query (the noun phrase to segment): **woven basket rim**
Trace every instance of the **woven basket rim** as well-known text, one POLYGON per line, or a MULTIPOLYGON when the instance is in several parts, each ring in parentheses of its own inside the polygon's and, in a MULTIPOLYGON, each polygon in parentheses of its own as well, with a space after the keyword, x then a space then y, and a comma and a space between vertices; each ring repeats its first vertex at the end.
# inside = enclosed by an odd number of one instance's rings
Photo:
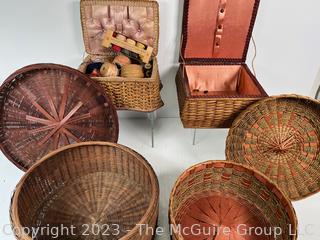
MULTIPOLYGON (((320 106, 320 101, 310 97, 297 94, 280 94, 282 95, 278 95, 267 97, 269 98, 262 99, 251 105, 239 115, 238 116, 234 121, 228 132, 228 135, 226 139, 226 144, 225 153, 226 157, 230 159, 230 154, 228 150, 229 148, 230 140, 233 135, 233 131, 237 128, 238 124, 241 123, 242 119, 254 109, 261 104, 263 104, 267 102, 272 101, 279 99, 293 99, 309 101, 320 106)), ((296 201, 303 200, 320 192, 320 187, 318 190, 305 195, 298 198, 288 198, 292 201, 296 201)))
MULTIPOLYGON (((258 176, 268 182, 269 185, 272 186, 272 192, 276 192, 280 193, 289 208, 289 209, 293 214, 293 218, 295 218, 290 220, 292 220, 294 224, 293 229, 295 234, 292 240, 296 240, 297 238, 298 226, 298 221, 296 212, 290 200, 279 187, 270 180, 267 176, 255 169, 249 166, 242 164, 237 163, 227 160, 208 160, 194 165, 183 171, 178 178, 175 183, 170 194, 169 209, 169 223, 175 226, 177 225, 175 220, 172 215, 172 211, 174 195, 180 182, 184 180, 185 178, 189 176, 189 173, 191 173, 196 169, 202 166, 203 165, 220 165, 224 164, 225 166, 232 166, 241 167, 246 170, 253 172, 253 176, 258 176)), ((179 234, 177 239, 181 240, 184 238, 179 234)), ((257 180, 261 182, 258 178, 257 180)))
MULTIPOLYGON (((18 201, 20 193, 24 184, 26 180, 32 173, 36 168, 46 161, 50 159, 54 156, 58 154, 67 150, 85 146, 105 146, 118 148, 130 154, 135 156, 136 160, 140 161, 146 168, 149 174, 151 181, 151 185, 153 189, 149 206, 147 210, 141 219, 134 228, 119 240, 125 240, 129 239, 133 235, 135 231, 139 229, 139 224, 144 224, 148 219, 148 215, 151 213, 155 206, 153 205, 158 205, 159 193, 159 183, 156 175, 152 167, 148 161, 141 155, 128 147, 116 143, 96 141, 89 142, 84 142, 75 144, 71 144, 60 148, 48 154, 41 159, 36 162, 24 175, 19 181, 15 189, 11 200, 10 211, 11 222, 13 226, 17 227, 18 229, 22 229, 19 216, 18 207, 18 201)), ((30 236, 23 235, 23 240, 32 240, 30 236)))
MULTIPOLYGON (((113 104, 111 99, 100 85, 83 73, 73 68, 64 65, 52 63, 38 63, 34 64, 31 64, 17 70, 13 73, 4 81, 0 87, 0 95, 6 87, 6 85, 11 83, 11 82, 15 81, 16 77, 22 74, 26 73, 30 71, 48 69, 60 70, 77 75, 82 79, 88 82, 98 90, 108 102, 111 110, 112 110, 112 114, 115 120, 116 137, 115 140, 117 143, 119 136, 119 121, 117 112, 113 104)), ((10 153, 6 152, 3 142, 0 142, 0 149, 8 160, 10 160, 15 166, 24 171, 29 170, 24 166, 23 166, 14 160, 10 153)))
POLYGON ((155 56, 158 54, 159 42, 159 34, 160 30, 159 17, 159 5, 157 1, 155 0, 81 0, 80 3, 80 14, 82 30, 82 33, 86 52, 93 55, 99 55, 99 54, 91 52, 89 41, 89 37, 87 33, 86 26, 86 22, 85 24, 86 19, 84 14, 85 10, 84 7, 87 3, 87 5, 91 5, 95 3, 100 4, 108 2, 113 5, 117 5, 117 3, 121 3, 121 5, 136 6, 149 6, 153 8, 155 14, 154 15, 154 19, 153 19, 155 24, 154 35, 155 40, 154 38, 153 54, 151 54, 155 56))

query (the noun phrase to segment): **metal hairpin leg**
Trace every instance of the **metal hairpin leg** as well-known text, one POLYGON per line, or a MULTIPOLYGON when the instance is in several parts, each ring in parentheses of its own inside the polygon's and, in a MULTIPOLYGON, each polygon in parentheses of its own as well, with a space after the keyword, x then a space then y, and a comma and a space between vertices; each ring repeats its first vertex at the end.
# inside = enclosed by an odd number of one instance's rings
POLYGON ((194 129, 193 136, 193 145, 197 144, 196 143, 196 129, 194 129))
POLYGON ((154 148, 154 124, 156 116, 156 111, 153 112, 149 113, 148 114, 148 119, 150 120, 151 134, 151 138, 152 148, 154 148))

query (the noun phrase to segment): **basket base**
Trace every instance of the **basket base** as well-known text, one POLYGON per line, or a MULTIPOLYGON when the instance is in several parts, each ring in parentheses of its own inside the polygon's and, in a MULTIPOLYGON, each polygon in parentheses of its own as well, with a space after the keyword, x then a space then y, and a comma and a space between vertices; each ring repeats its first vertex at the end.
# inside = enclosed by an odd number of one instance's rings
MULTIPOLYGON (((119 239, 125 236, 141 219, 148 208, 150 197, 143 190, 143 188, 133 184, 130 180, 120 175, 107 173, 94 173, 78 178, 68 182, 68 184, 61 184, 52 194, 49 201, 45 202, 38 209, 32 221, 33 226, 42 227, 42 226, 59 227, 63 224, 66 228, 70 229, 74 228, 75 236, 67 236, 67 239, 119 239)), ((58 239, 66 239, 65 233, 61 233, 58 239)), ((48 235, 38 237, 35 239, 48 239, 48 235)))
POLYGON ((262 235, 255 233, 253 229, 271 229, 268 223, 258 209, 242 200, 236 199, 226 196, 213 195, 208 197, 204 197, 191 204, 186 213, 181 219, 181 229, 190 229, 194 226, 194 231, 186 231, 183 235, 185 240, 220 239, 224 239, 241 240, 245 239, 268 240, 273 237, 263 233, 262 235))

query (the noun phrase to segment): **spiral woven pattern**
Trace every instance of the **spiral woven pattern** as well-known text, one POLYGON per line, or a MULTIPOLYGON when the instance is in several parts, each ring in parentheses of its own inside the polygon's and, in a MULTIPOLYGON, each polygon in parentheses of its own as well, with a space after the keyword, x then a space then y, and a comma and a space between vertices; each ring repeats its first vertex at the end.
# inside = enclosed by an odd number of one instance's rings
POLYGON ((262 100, 251 106, 237 118, 229 132, 227 140, 226 152, 227 158, 233 161, 250 165, 266 175, 279 186, 282 191, 286 193, 289 198, 293 200, 299 200, 318 192, 320 189, 320 161, 319 157, 320 137, 320 103, 313 99, 295 95, 282 95, 262 100))
POLYGON ((296 215, 291 203, 280 190, 265 177, 255 170, 239 164, 223 161, 208 161, 194 166, 185 171, 178 179, 171 193, 169 216, 174 229, 173 240, 200 240, 208 239, 250 240, 292 240, 296 239, 297 223, 296 215), (281 229, 281 234, 275 235, 268 232, 259 233, 255 231, 249 232, 250 227, 252 229, 273 229, 277 228, 281 229))
POLYGON ((32 166, 34 162, 40 159, 47 153, 65 145, 72 143, 88 141, 104 141, 117 142, 118 136, 118 119, 116 111, 109 98, 101 87, 87 76, 76 70, 65 66, 53 64, 34 64, 21 69, 12 74, 3 84, 0 89, 0 146, 5 155, 16 165, 23 170, 25 170, 32 166))
MULTIPOLYGON (((150 240, 152 235, 139 230, 139 224, 155 227, 158 214, 158 206, 159 188, 156 176, 152 168, 143 157, 126 147, 117 144, 102 142, 87 142, 64 147, 46 156, 34 165, 19 182, 12 200, 11 209, 12 224, 16 229, 27 228, 39 229, 48 225, 50 228, 63 226, 69 229, 73 228, 73 235, 59 231, 57 239, 67 240, 71 239, 128 240, 150 240)), ((34 239, 41 240, 53 239, 53 232, 36 234, 34 239)), ((18 240, 31 240, 30 235, 16 233, 18 240)))

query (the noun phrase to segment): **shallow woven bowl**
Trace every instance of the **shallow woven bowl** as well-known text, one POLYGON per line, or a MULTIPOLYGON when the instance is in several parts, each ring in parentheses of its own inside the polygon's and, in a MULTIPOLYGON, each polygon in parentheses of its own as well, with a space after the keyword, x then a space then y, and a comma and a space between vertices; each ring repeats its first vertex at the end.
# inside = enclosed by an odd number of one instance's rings
POLYGON ((226 152, 227 158, 233 161, 249 165, 263 173, 279 186, 280 189, 292 200, 300 200, 320 191, 320 158, 319 154, 320 146, 320 102, 310 98, 296 95, 281 95, 262 100, 251 106, 240 115, 235 121, 229 132, 227 140, 226 152))
MULTIPOLYGON (((159 188, 157 178, 152 168, 144 158, 129 148, 117 144, 100 142, 86 142, 67 146, 47 155, 30 168, 18 184, 12 200, 11 211, 12 225, 16 230, 17 240, 31 240, 31 236, 27 235, 28 231, 21 232, 21 229, 40 229, 47 226, 51 229, 58 227, 60 234, 57 239, 137 239, 151 239, 152 235, 143 235, 144 233, 137 224, 147 224, 151 227, 155 226, 158 213, 158 206, 159 188), (69 229, 69 233, 60 231, 62 224, 69 229), (75 235, 71 236, 72 228, 75 235)), ((34 239, 52 239, 54 233, 49 234, 45 233, 39 236, 34 239)))
POLYGON ((257 240, 272 239, 291 240, 296 239, 297 223, 295 212, 290 202, 281 191, 264 176, 252 169, 238 164, 222 161, 209 161, 194 166, 185 171, 178 179, 171 193, 169 215, 173 231, 173 239, 203 240, 204 239, 257 240), (270 229, 280 228, 282 233, 270 235, 270 229), (266 232, 260 233, 260 229, 266 229, 266 232), (255 231, 248 231, 251 227, 255 231))
POLYGON ((100 141, 117 142, 118 138, 118 119, 116 111, 111 101, 100 86, 84 74, 74 69, 65 66, 54 64, 35 64, 23 68, 15 72, 5 80, 0 89, 0 146, 5 155, 17 166, 22 170, 26 170, 32 166, 34 162, 38 160, 51 151, 68 144, 87 141, 100 141))

